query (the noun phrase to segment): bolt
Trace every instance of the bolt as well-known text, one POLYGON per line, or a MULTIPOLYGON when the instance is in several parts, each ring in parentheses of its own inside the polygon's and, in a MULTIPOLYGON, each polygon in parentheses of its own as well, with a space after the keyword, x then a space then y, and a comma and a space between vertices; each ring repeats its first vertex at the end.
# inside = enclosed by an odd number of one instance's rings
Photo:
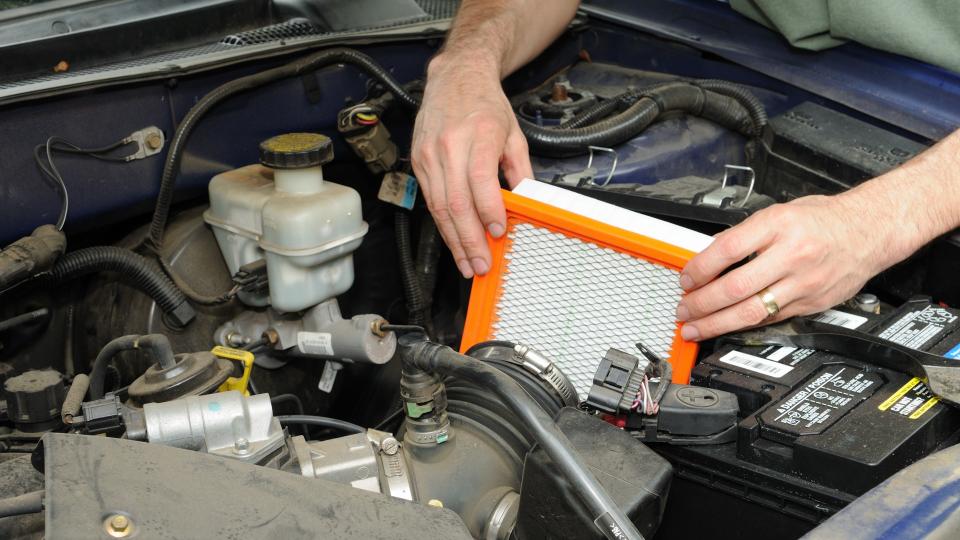
POLYGON ((123 538, 129 536, 133 531, 133 522, 126 516, 122 514, 114 514, 107 517, 104 524, 107 534, 116 538, 123 538))
POLYGON ((564 84, 558 82, 554 84, 552 89, 550 102, 554 103, 564 103, 570 101, 567 88, 564 84))
POLYGON ((382 452, 387 455, 395 455, 399 450, 399 442, 395 438, 391 437, 387 437, 381 441, 380 446, 382 452))
POLYGON ((432 507, 439 508, 444 508, 444 506, 441 500, 437 499, 430 499, 427 503, 427 505, 432 507))
POLYGON ((234 453, 242 455, 248 453, 250 445, 248 440, 245 438, 238 438, 235 442, 234 453))
POLYGON ((266 340, 269 345, 273 346, 278 343, 280 338, 279 334, 276 330, 272 328, 267 328, 263 333, 261 337, 266 340))
POLYGON ((148 134, 145 140, 146 145, 149 149, 153 150, 157 150, 161 148, 163 144, 160 134, 156 132, 151 132, 153 133, 148 134))

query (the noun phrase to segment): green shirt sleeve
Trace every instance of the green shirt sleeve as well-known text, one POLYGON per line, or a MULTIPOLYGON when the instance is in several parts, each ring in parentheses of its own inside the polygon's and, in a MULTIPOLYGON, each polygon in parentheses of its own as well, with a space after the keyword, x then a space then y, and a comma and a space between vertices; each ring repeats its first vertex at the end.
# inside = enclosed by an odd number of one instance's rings
POLYGON ((731 6, 740 13, 782 34, 793 46, 810 50, 821 50, 839 45, 848 40, 858 42, 868 46, 917 59, 960 73, 960 0, 730 0, 731 6))

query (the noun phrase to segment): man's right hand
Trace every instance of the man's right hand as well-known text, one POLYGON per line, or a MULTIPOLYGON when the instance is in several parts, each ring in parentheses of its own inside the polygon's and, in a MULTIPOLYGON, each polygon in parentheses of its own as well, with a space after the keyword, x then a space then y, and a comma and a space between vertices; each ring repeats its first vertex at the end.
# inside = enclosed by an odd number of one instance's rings
POLYGON ((442 54, 433 59, 428 68, 428 82, 415 125, 412 147, 412 165, 428 207, 464 278, 486 274, 492 265, 484 231, 496 238, 505 234, 506 218, 497 174, 501 168, 511 189, 523 179, 533 176, 526 142, 510 104, 500 86, 500 67, 478 55, 453 59, 442 54))

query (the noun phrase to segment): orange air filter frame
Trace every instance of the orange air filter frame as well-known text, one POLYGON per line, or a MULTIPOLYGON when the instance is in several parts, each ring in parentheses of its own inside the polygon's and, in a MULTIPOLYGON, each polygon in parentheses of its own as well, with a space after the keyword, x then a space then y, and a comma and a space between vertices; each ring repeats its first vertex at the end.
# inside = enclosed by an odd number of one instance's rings
MULTIPOLYGON (((503 280, 508 264, 507 255, 512 249, 511 232, 517 224, 525 223, 637 258, 679 272, 696 253, 667 243, 609 225, 533 199, 502 190, 507 216, 507 232, 499 238, 487 237, 492 256, 491 270, 485 275, 474 277, 460 351, 465 352, 475 344, 495 338, 494 327, 497 321, 497 307, 503 292, 503 280)), ((673 369, 673 383, 688 383, 698 350, 698 343, 683 341, 679 332, 681 324, 677 323, 668 359, 673 369)), ((596 357, 598 365, 606 350, 599 350, 596 357)))

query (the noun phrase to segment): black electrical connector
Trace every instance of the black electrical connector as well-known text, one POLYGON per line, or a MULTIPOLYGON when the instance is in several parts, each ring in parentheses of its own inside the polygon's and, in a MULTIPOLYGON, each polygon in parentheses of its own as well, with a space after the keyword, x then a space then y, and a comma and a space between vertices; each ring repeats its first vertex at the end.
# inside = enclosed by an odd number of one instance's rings
POLYGON ((241 266, 232 277, 232 281, 239 290, 250 293, 256 293, 266 291, 268 287, 267 272, 267 267, 265 259, 259 259, 241 266))
POLYGON ((586 401, 588 405, 598 410, 612 414, 626 413, 630 411, 643 383, 644 376, 652 374, 655 364, 645 353, 642 361, 637 357, 616 349, 610 348, 602 360, 595 374, 593 384, 586 401))

